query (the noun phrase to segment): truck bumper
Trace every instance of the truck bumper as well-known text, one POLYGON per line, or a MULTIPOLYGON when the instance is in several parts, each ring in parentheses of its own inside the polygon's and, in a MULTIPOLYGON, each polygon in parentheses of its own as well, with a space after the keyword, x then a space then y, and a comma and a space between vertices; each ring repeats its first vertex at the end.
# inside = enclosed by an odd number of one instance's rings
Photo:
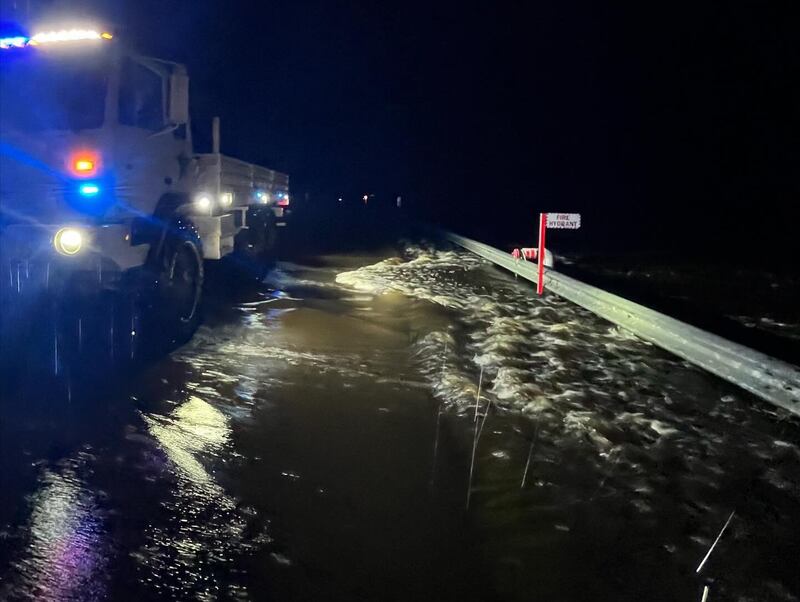
MULTIPOLYGON (((123 283, 123 274, 145 263, 149 245, 130 246, 130 227, 122 224, 104 225, 77 225, 73 227, 81 232, 82 246, 74 255, 64 255, 56 251, 53 239, 62 226, 14 224, 0 229, 0 337, 5 344, 17 339, 24 341, 35 324, 51 318, 51 314, 61 314, 65 308, 78 304, 97 303, 106 292, 118 290, 123 283)), ((9 351, 10 345, 5 345, 1 351, 9 351)))
POLYGON ((84 242, 80 250, 72 255, 65 255, 56 251, 53 238, 62 227, 50 226, 13 225, 0 229, 0 375, 9 369, 27 372, 41 370, 59 375, 68 362, 83 363, 87 366, 100 366, 100 360, 130 355, 136 327, 127 308, 135 301, 133 291, 144 290, 146 271, 133 269, 146 262, 149 244, 130 246, 130 227, 122 224, 77 226, 84 242), (121 337, 127 334, 129 340, 123 346, 121 337))
POLYGON ((149 244, 131 246, 130 226, 126 224, 94 225, 77 225, 73 228, 80 232, 82 242, 80 250, 71 255, 60 254, 55 248, 54 239, 61 226, 13 224, 0 229, 0 290, 20 294, 37 290, 54 290, 69 283, 78 284, 85 290, 112 287, 121 274, 146 262, 149 244))

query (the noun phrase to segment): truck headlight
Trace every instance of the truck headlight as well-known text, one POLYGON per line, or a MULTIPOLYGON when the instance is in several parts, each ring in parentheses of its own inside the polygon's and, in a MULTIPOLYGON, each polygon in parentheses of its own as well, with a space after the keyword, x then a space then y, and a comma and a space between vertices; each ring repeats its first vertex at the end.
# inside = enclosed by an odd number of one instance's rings
POLYGON ((196 197, 195 202, 195 207, 200 211, 204 213, 210 213, 212 208, 212 200, 209 194, 201 194, 196 197))
POLYGON ((59 230, 55 235, 53 241, 54 246, 57 252, 63 255, 70 256, 75 255, 81 251, 84 241, 84 237, 81 231, 75 228, 67 227, 59 230))

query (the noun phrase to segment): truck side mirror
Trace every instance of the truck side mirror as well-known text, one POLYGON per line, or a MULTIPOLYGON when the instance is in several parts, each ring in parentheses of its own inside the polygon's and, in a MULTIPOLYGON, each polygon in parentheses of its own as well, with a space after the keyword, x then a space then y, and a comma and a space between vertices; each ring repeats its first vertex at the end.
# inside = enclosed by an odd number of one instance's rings
POLYGON ((188 123, 189 119, 189 77, 184 73, 178 72, 170 74, 169 89, 168 122, 172 125, 180 125, 188 123))

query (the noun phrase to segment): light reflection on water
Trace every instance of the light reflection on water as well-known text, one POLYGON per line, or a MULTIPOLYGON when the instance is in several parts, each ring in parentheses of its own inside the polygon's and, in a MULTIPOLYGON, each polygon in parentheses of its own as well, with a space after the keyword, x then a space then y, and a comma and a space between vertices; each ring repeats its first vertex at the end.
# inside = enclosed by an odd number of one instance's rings
POLYGON ((214 483, 212 478, 198 459, 198 454, 216 456, 228 444, 230 431, 226 417, 211 405, 196 396, 192 396, 169 415, 145 414, 143 418, 151 434, 163 448, 181 476, 189 480, 192 484, 206 488, 219 489, 214 483))
MULTIPOLYGON (((225 460, 231 456, 229 419, 219 410, 199 397, 192 396, 168 415, 144 414, 143 418, 148 430, 171 462, 169 471, 174 481, 171 493, 161 504, 166 519, 147 527, 144 547, 135 554, 142 580, 161 596, 192 597, 203 600, 211 600, 223 596, 233 596, 239 599, 246 599, 246 591, 236 584, 221 590, 220 581, 212 577, 222 571, 229 571, 244 549, 259 542, 243 542, 243 535, 247 522, 238 510, 234 501, 209 472, 204 462, 225 460)), ((261 544, 267 539, 263 534, 261 544)))
MULTIPOLYGON (((23 599, 50 600, 54 601, 101 600, 105 597, 107 576, 105 572, 110 552, 100 510, 89 489, 79 476, 89 458, 87 454, 80 454, 77 458, 66 461, 54 469, 45 469, 39 481, 39 488, 30 499, 31 513, 26 530, 29 535, 22 557, 14 563, 8 580, 13 586, 13 596, 23 599)), ((0 594, 11 600, 12 592, 0 588, 0 594)))

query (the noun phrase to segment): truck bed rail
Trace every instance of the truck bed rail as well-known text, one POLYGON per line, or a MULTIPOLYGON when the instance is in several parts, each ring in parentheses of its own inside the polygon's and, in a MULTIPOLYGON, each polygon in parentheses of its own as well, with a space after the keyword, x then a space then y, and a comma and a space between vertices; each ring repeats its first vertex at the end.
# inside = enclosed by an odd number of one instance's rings
POLYGON ((197 155, 198 171, 200 175, 198 185, 200 189, 213 190, 226 190, 245 196, 257 189, 273 194, 277 192, 288 192, 289 184, 289 175, 280 172, 220 154, 211 153, 197 155))

